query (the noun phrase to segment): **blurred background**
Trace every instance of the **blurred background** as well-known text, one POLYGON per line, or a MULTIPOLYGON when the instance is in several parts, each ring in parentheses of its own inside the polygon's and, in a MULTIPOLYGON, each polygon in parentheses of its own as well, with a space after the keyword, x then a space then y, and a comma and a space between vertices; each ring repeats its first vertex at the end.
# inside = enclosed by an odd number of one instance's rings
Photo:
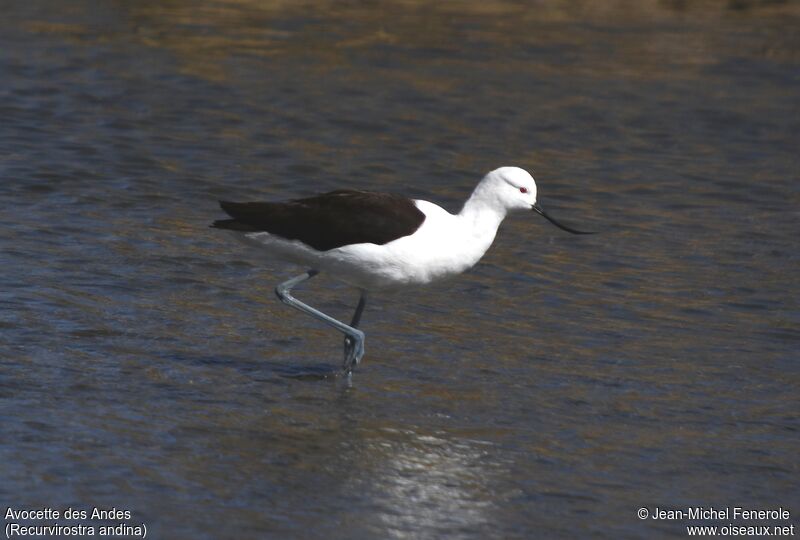
MULTIPOLYGON (((799 339, 800 2, 775 0, 443 1, 57 1, 0 2, 0 380, 2 508, 126 508, 153 538, 683 538, 686 522, 640 521, 638 507, 787 507, 798 522, 799 339), (503 164, 525 167, 538 179, 540 203, 560 221, 600 233, 586 238, 565 234, 535 215, 510 217, 484 260, 466 276, 428 289, 373 296, 365 314, 366 356, 350 385, 324 376, 340 366, 341 335, 278 303, 271 289, 299 269, 250 251, 208 224, 223 216, 215 201, 283 199, 345 187, 382 190, 433 200, 456 212, 483 174, 503 164)), ((337 317, 349 317, 357 292, 321 275, 297 295, 337 317)))

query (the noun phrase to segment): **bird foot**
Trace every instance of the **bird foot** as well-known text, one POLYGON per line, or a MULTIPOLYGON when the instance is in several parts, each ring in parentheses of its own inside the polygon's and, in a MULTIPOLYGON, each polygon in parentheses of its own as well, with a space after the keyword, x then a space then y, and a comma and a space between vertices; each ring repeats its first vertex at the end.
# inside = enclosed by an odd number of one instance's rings
POLYGON ((356 337, 350 336, 346 336, 344 340, 344 360, 342 368, 342 373, 345 375, 350 375, 355 368, 360 362, 364 354, 364 333, 357 330, 358 334, 356 337))

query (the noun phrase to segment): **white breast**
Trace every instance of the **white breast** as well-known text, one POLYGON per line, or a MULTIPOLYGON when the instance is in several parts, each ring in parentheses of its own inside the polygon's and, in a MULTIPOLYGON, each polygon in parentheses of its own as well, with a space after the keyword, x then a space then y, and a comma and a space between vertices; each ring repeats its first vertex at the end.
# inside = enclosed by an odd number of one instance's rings
POLYGON ((255 232, 237 236, 247 243, 259 246, 276 255, 306 267, 330 272, 340 279, 358 287, 366 289, 387 288, 426 284, 462 273, 477 263, 491 245, 502 217, 489 212, 476 212, 453 215, 435 204, 417 199, 414 204, 427 216, 417 232, 382 245, 367 243, 349 245, 321 252, 313 249, 298 241, 287 240, 265 232, 255 232))
POLYGON ((477 263, 492 243, 497 227, 480 230, 464 220, 462 216, 451 214, 433 203, 418 200, 414 202, 427 218, 415 233, 380 246, 373 244, 359 244, 341 247, 328 252, 330 264, 335 266, 341 278, 364 288, 387 288, 404 285, 425 284, 463 272, 477 263))

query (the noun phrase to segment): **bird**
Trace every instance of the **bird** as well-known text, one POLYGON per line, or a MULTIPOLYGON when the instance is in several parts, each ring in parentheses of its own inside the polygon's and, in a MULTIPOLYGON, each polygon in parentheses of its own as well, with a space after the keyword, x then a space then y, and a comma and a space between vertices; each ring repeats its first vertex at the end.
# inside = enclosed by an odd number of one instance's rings
POLYGON ((307 271, 276 286, 275 293, 282 302, 326 323, 344 334, 344 358, 341 373, 349 377, 364 355, 365 333, 358 328, 369 294, 377 290, 422 286, 463 273, 475 265, 491 246, 501 223, 509 212, 533 211, 564 231, 575 234, 593 234, 569 227, 557 221, 542 209, 537 200, 537 185, 530 173, 520 167, 506 166, 491 171, 482 178, 458 213, 454 214, 429 201, 409 198, 396 194, 347 189, 279 202, 218 202, 229 218, 214 221, 211 227, 232 232, 240 240, 285 261, 304 266, 307 271), (357 288, 361 293, 350 324, 346 324, 295 298, 292 293, 293 288, 321 273, 325 272, 357 288))

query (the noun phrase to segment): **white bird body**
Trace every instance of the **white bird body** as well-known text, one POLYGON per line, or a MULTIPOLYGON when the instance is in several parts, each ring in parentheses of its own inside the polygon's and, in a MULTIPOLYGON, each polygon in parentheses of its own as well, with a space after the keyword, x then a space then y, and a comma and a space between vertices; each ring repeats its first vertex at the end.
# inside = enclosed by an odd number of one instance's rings
POLYGON ((340 190, 312 197, 277 203, 264 202, 246 203, 221 202, 221 207, 233 218, 214 221, 213 227, 234 231, 238 238, 272 255, 305 266, 307 272, 278 285, 276 292, 281 301, 322 321, 345 334, 343 373, 349 374, 364 354, 364 333, 358 329, 368 290, 423 285, 463 273, 479 261, 493 243, 498 228, 510 210, 534 210, 557 226, 572 233, 584 234, 558 223, 538 206, 536 184, 531 175, 522 169, 514 167, 502 167, 491 172, 482 179, 458 214, 452 214, 431 202, 372 192, 340 190), (317 275, 320 270, 361 289, 360 299, 350 324, 345 324, 294 298, 291 293, 293 287, 317 275))
POLYGON ((289 240, 267 232, 252 232, 237 236, 244 241, 292 262, 327 273, 364 290, 385 289, 427 284, 463 273, 480 260, 492 244, 499 226, 506 216, 509 206, 529 209, 536 199, 536 188, 533 178, 522 169, 507 167, 492 172, 483 179, 459 214, 452 214, 435 204, 424 200, 413 200, 414 204, 425 216, 422 225, 412 234, 398 238, 382 245, 371 243, 350 244, 325 251, 319 251, 298 240, 289 240), (500 172, 511 173, 516 182, 507 188, 507 182, 500 172), (520 199, 524 199, 524 205, 513 204, 520 199), (525 187, 527 194, 519 193, 520 187, 525 187))

